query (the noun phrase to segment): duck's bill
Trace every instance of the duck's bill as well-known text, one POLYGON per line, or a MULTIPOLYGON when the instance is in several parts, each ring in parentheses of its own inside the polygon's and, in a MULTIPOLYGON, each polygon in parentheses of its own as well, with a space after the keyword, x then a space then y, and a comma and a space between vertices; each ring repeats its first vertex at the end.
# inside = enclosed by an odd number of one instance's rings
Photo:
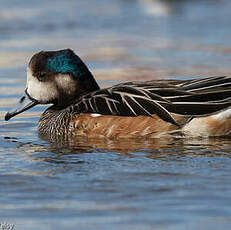
POLYGON ((25 94, 20 98, 19 102, 16 106, 12 111, 6 113, 5 118, 6 121, 19 114, 33 107, 38 104, 38 101, 34 99, 29 97, 26 91, 25 90, 25 94))

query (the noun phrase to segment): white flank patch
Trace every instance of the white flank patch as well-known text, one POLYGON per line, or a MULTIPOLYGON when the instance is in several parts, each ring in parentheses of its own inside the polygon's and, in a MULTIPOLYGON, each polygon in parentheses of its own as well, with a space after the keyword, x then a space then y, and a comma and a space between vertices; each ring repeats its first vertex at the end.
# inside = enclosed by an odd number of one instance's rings
POLYGON ((93 118, 102 116, 102 115, 97 113, 93 113, 92 112, 91 117, 93 117, 93 118))
POLYGON ((186 135, 193 136, 207 136, 209 135, 208 130, 208 125, 206 121, 207 118, 201 117, 203 118, 195 118, 183 127, 182 130, 186 135))
POLYGON ((212 117, 216 119, 221 120, 229 118, 231 118, 231 108, 228 109, 217 114, 212 116, 212 117))

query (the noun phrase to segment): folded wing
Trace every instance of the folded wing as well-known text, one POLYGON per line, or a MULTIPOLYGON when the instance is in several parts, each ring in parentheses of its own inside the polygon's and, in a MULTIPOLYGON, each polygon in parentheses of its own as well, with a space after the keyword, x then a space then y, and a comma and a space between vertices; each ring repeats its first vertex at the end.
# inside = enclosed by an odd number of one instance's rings
POLYGON ((164 120, 173 124, 178 125, 170 113, 174 113, 193 117, 198 116, 205 116, 225 109, 231 106, 231 77, 212 77, 198 80, 176 81, 158 81, 136 82, 132 82, 122 83, 109 88, 99 90, 84 96, 77 101, 74 105, 70 107, 71 111, 75 113, 97 113, 105 115, 134 116, 144 115, 149 116, 156 114, 164 120))

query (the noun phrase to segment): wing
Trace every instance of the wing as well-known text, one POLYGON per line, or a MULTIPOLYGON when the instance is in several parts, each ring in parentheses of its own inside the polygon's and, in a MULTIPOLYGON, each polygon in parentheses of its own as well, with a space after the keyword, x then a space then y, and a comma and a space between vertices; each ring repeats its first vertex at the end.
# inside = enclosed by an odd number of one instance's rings
POLYGON ((177 125, 177 123, 172 116, 171 113, 173 113, 190 116, 203 116, 217 112, 231 106, 231 77, 213 77, 198 80, 176 81, 158 81, 136 82, 130 82, 119 84, 109 88, 99 90, 81 97, 74 105, 70 107, 72 113, 98 113, 104 115, 135 116, 143 115, 150 116, 153 114, 157 114, 162 119, 173 124, 177 125))

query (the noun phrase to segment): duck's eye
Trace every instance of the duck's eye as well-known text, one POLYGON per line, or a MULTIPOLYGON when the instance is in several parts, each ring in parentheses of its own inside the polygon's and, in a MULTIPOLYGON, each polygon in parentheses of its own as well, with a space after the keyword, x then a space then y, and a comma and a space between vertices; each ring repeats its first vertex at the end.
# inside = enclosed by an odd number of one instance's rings
POLYGON ((45 72, 40 72, 36 74, 37 77, 39 81, 42 81, 46 79, 47 73, 45 72))
POLYGON ((46 73, 44 72, 40 72, 39 74, 39 78, 44 78, 46 75, 46 73))

